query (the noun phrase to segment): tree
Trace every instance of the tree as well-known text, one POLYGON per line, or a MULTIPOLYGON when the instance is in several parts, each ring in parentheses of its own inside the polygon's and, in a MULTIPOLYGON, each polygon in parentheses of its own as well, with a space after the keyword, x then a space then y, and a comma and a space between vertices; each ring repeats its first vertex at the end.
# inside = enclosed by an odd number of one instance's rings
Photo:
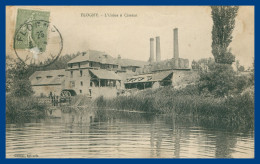
POLYGON ((27 97, 32 95, 33 93, 33 92, 30 81, 28 80, 30 79, 17 79, 19 80, 15 80, 15 83, 14 81, 13 86, 11 92, 12 95, 18 97, 27 97))
POLYGON ((241 65, 240 64, 239 60, 236 60, 235 67, 236 65, 236 71, 239 72, 243 72, 245 69, 245 67, 241 65))
POLYGON ((253 61, 252 68, 250 70, 251 74, 250 72, 249 83, 248 81, 249 85, 254 86, 254 80, 255 82, 254 74, 255 71, 254 68, 255 65, 253 61))
POLYGON ((236 76, 235 78, 235 73, 231 65, 227 64, 212 63, 212 62, 208 64, 208 70, 206 71, 201 71, 200 74, 200 79, 198 85, 200 92, 205 91, 205 90, 208 91, 214 95, 218 97, 228 96, 230 93, 235 87, 236 86, 235 82, 236 76))
POLYGON ((61 56, 53 63, 45 67, 40 68, 38 69, 43 71, 47 70, 53 70, 62 69, 66 69, 67 67, 67 63, 74 58, 80 54, 80 52, 76 53, 78 54, 68 54, 61 56))
POLYGON ((235 25, 235 18, 237 14, 239 7, 237 6, 213 6, 211 7, 212 11, 211 13, 213 22, 212 37, 212 53, 215 59, 216 64, 217 63, 228 64, 233 64, 231 63, 235 61, 235 58, 230 49, 228 49, 229 46, 232 41, 232 33, 234 29, 235 25))
POLYGON ((193 60, 191 65, 192 69, 202 71, 207 71, 208 69, 208 67, 210 63, 214 63, 214 60, 211 58, 203 58, 197 61, 193 60))
MULTIPOLYGON (((198 85, 201 92, 205 89, 211 93, 216 96, 221 96, 221 97, 229 95, 234 89, 237 86, 235 73, 231 65, 235 60, 235 58, 230 49, 229 46, 232 41, 232 33, 234 29, 235 25, 235 17, 237 16, 238 8, 237 6, 211 6, 212 11, 211 13, 213 22, 212 35, 212 53, 216 62, 208 62, 207 65, 206 70, 200 72, 200 80, 198 85)), ((240 88, 243 88, 243 82, 241 79, 241 84, 240 88)))
POLYGON ((245 69, 244 66, 240 66, 238 69, 238 71, 242 72, 246 70, 245 69))
POLYGON ((30 96, 34 93, 33 92, 29 78, 33 71, 34 73, 33 67, 28 66, 21 61, 19 61, 15 63, 14 67, 13 67, 8 70, 9 77, 12 82, 12 83, 9 89, 12 95, 18 97, 30 96))
POLYGON ((6 60, 6 92, 10 92, 13 96, 19 96, 17 97, 26 96, 31 96, 33 93, 30 82, 29 77, 36 71, 43 71, 57 69, 65 69, 67 66, 67 62, 71 60, 81 53, 79 52, 76 54, 67 54, 58 58, 54 63, 45 67, 40 67, 38 68, 33 66, 27 65, 23 62, 19 60, 17 61, 14 59, 9 56, 11 55, 7 55, 6 60))
POLYGON ((236 60, 235 66, 236 68, 237 73, 238 72, 240 65, 240 64, 239 60, 236 60))
POLYGON ((6 92, 10 92, 13 82, 13 77, 11 76, 13 76, 10 71, 11 70, 15 67, 15 60, 8 55, 6 55, 6 92))

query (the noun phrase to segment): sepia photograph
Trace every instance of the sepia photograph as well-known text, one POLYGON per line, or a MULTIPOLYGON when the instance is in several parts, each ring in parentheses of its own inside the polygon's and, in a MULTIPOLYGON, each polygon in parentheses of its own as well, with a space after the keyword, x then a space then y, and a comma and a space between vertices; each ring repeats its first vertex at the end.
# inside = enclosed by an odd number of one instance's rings
POLYGON ((255 11, 254 6, 6 6, 6 62, 6 123, 5 146, 6 158, 166 158, 171 159, 182 158, 255 158, 255 106, 254 41, 255 11))

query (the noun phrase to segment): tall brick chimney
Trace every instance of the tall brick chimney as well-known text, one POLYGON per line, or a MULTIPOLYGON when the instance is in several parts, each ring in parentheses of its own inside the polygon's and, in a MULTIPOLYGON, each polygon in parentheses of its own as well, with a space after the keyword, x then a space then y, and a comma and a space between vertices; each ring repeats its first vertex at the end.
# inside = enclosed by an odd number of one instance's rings
POLYGON ((154 38, 150 38, 150 59, 149 60, 151 63, 154 62, 154 38))
POLYGON ((173 56, 175 60, 175 66, 178 67, 179 67, 179 61, 178 63, 179 59, 179 55, 178 40, 178 28, 174 28, 173 31, 174 32, 173 37, 174 41, 173 44, 174 54, 173 55, 175 56, 173 56))
POLYGON ((158 35, 156 38, 156 60, 157 62, 161 61, 161 57, 160 44, 160 38, 158 35))

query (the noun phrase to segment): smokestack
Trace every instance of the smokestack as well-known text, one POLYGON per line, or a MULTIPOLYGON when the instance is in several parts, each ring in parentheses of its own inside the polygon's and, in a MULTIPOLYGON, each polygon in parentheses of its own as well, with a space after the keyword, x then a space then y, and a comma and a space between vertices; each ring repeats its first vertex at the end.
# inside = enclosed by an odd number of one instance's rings
POLYGON ((156 60, 157 62, 161 61, 161 57, 160 46, 160 38, 158 35, 156 38, 156 60))
POLYGON ((149 60, 151 63, 154 62, 154 38, 150 38, 150 60, 149 60))
POLYGON ((178 28, 176 28, 172 31, 174 31, 174 37, 173 35, 174 41, 173 45, 174 51, 174 56, 173 56, 175 60, 175 66, 178 67, 179 67, 178 60, 179 60, 179 56, 178 41, 178 28))
POLYGON ((175 28, 174 31, 174 58, 178 59, 179 57, 178 41, 178 28, 175 28))

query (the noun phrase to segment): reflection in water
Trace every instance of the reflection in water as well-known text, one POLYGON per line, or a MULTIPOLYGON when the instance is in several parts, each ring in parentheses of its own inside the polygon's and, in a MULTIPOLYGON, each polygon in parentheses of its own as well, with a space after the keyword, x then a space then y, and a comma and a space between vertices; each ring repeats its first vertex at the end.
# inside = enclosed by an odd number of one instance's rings
POLYGON ((253 132, 247 133, 241 133, 229 132, 213 128, 203 128, 190 118, 184 118, 128 112, 122 112, 111 110, 106 110, 78 109, 70 113, 62 113, 61 118, 38 120, 33 120, 29 123, 19 124, 6 124, 6 158, 12 158, 17 157, 17 154, 37 154, 39 158, 239 158, 241 157, 250 158, 254 157, 254 143, 253 132))

